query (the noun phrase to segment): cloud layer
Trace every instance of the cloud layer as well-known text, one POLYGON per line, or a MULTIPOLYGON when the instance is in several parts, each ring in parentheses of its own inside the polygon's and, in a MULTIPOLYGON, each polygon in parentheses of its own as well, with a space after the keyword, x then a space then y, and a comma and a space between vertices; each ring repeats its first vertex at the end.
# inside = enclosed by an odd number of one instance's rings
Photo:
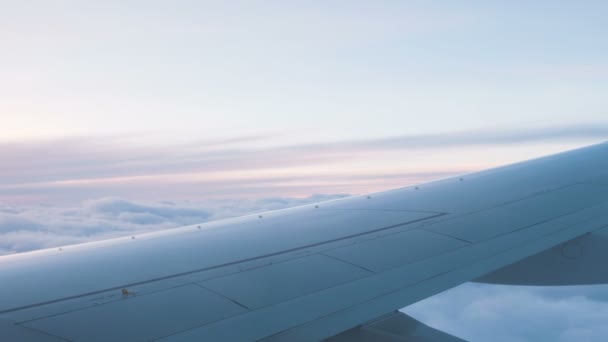
POLYGON ((198 202, 152 202, 134 201, 118 198, 103 198, 85 201, 77 206, 26 206, 12 207, 0 205, 0 255, 104 239, 166 229, 213 220, 243 215, 254 212, 261 212, 338 198, 346 195, 317 195, 304 198, 291 198, 277 197, 258 200, 229 200, 198 202))
POLYGON ((480 341, 513 342, 538 341, 566 342, 579 341, 599 342, 605 341, 608 334, 608 286, 531 287, 476 284, 468 283, 410 306, 403 311, 432 326, 473 342, 480 341))
POLYGON ((136 144, 127 137, 86 137, 44 141, 0 143, 0 201, 40 203, 77 202, 91 198, 114 196, 152 200, 250 197, 255 198, 275 196, 307 196, 313 193, 360 193, 387 189, 449 176, 590 143, 605 140, 608 135, 608 125, 591 124, 565 127, 548 127, 540 129, 499 130, 493 129, 437 134, 292 145, 282 145, 271 135, 167 145, 155 144, 136 144))

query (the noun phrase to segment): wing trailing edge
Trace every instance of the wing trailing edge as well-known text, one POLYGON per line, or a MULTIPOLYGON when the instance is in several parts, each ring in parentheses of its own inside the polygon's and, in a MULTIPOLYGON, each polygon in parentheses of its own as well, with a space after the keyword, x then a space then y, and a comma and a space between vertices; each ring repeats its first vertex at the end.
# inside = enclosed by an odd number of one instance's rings
POLYGON ((474 281, 483 283, 515 285, 552 286, 608 284, 608 273, 605 268, 608 257, 608 228, 587 234, 564 243, 483 276, 474 281))
POLYGON ((424 342, 467 342, 464 340, 428 326, 421 322, 399 311, 397 311, 357 327, 351 329, 325 340, 327 342, 424 342))

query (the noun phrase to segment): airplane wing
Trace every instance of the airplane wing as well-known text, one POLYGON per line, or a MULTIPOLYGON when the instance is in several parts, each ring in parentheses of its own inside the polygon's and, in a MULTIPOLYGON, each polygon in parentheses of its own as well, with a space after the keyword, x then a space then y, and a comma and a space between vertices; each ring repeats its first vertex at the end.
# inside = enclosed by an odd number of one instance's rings
POLYGON ((233 341, 409 341, 458 340, 395 311, 470 280, 500 283, 564 284, 608 282, 608 276, 597 259, 608 254, 608 144, 604 143, 565 153, 441 181, 384 192, 136 236, 0 257, 0 341, 233 341))

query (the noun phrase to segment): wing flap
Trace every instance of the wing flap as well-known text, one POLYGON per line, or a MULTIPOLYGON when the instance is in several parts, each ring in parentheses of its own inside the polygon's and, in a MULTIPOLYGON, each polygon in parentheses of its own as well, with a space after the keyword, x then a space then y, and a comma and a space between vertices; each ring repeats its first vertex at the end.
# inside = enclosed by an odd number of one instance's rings
POLYGON ((348 246, 334 249, 324 253, 333 257, 365 268, 376 272, 380 272, 405 265, 436 255, 440 255, 446 252, 468 245, 469 243, 450 237, 422 230, 412 230, 394 234, 348 246))
POLYGON ((21 323, 23 327, 31 328, 65 338, 72 341, 148 341, 160 336, 164 336, 232 316, 247 311, 243 307, 204 288, 192 284, 146 295, 133 294, 122 300, 81 310, 21 323))
POLYGON ((577 238, 512 264, 475 280, 477 282, 499 284, 547 286, 582 285, 604 284, 608 283, 608 274, 605 268, 605 264, 608 259, 608 229, 604 229, 577 238))
POLYGON ((372 272, 342 261, 318 254, 314 255, 279 263, 213 279, 199 283, 201 285, 238 302, 250 309, 255 309, 274 304, 358 279, 370 275, 372 272))
POLYGON ((428 326, 401 312, 396 312, 349 330, 327 339, 326 342, 466 342, 466 341, 428 326))
POLYGON ((446 218, 446 222, 430 226, 426 229, 444 234, 468 241, 477 242, 508 233, 576 212, 586 208, 591 208, 598 203, 605 202, 608 193, 606 186, 585 183, 569 185, 556 189, 539 193, 499 206, 486 210, 456 217, 446 218), (571 200, 576 197, 576 201, 571 200))
POLYGON ((15 342, 66 342, 68 340, 54 336, 21 326, 11 321, 3 319, 0 319, 0 341, 15 342))

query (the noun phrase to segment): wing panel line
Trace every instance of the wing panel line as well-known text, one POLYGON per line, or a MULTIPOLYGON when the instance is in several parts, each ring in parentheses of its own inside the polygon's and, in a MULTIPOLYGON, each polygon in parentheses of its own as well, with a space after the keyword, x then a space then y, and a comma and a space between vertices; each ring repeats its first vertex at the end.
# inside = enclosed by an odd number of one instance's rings
POLYGON ((255 257, 238 260, 222 264, 170 275, 122 285, 118 286, 79 294, 27 305, 8 309, 0 311, 0 314, 3 314, 50 304, 58 303, 63 301, 80 298, 88 296, 121 289, 145 284, 174 278, 216 269, 224 267, 236 265, 241 263, 248 262, 292 252, 332 243, 387 230, 432 219, 443 216, 448 215, 448 213, 437 213, 437 214, 393 225, 351 235, 344 236, 337 238, 303 246, 266 254, 255 257))

